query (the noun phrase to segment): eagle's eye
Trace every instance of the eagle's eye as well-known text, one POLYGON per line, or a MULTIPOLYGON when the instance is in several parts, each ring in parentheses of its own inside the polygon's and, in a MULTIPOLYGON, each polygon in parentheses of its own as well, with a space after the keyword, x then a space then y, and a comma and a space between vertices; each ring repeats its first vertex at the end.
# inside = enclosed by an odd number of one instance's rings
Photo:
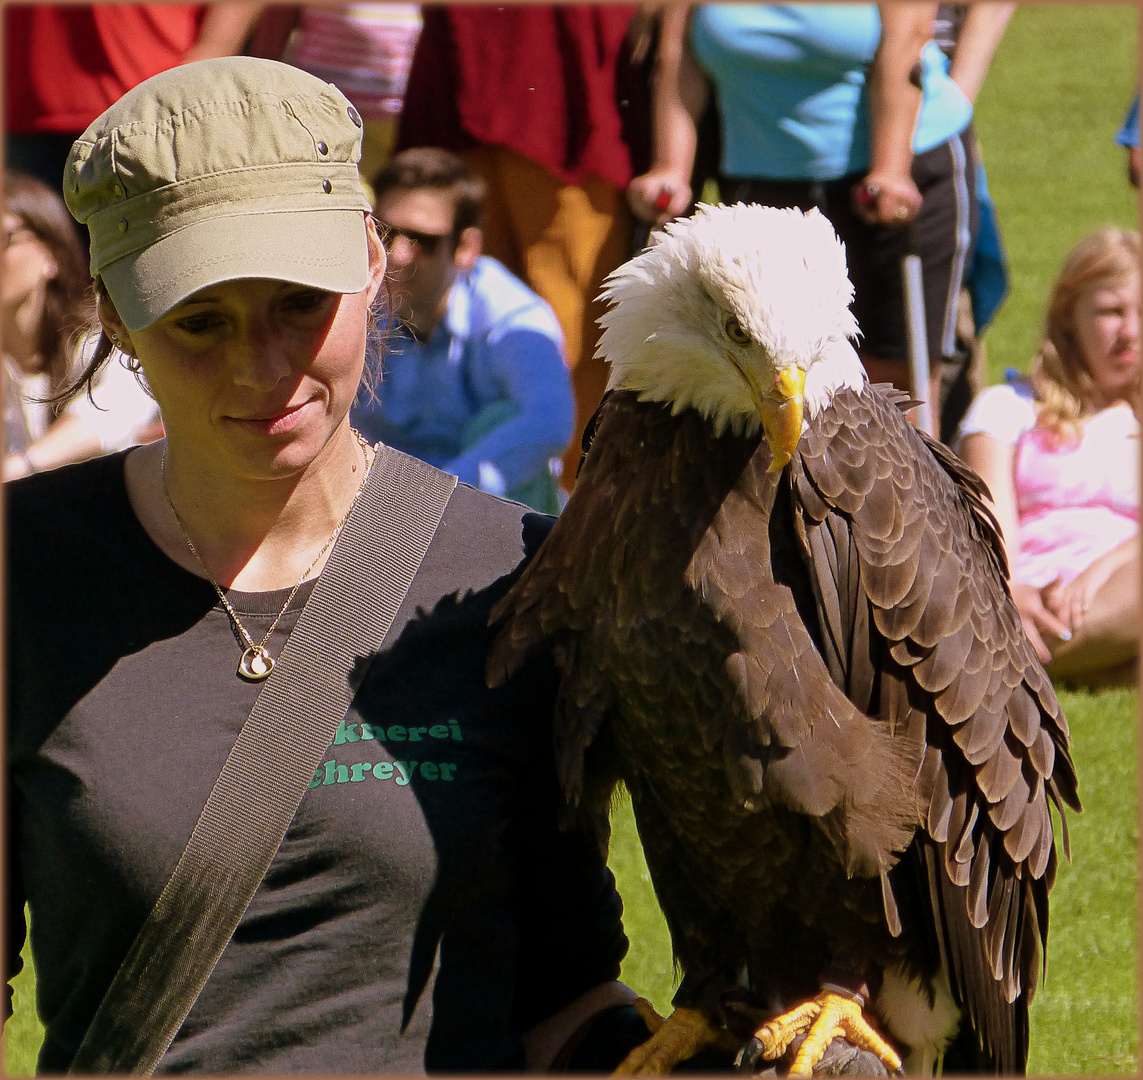
POLYGON ((737 317, 732 314, 728 314, 725 319, 724 328, 727 335, 733 342, 742 345, 748 344, 751 340, 749 335, 742 326, 737 317))

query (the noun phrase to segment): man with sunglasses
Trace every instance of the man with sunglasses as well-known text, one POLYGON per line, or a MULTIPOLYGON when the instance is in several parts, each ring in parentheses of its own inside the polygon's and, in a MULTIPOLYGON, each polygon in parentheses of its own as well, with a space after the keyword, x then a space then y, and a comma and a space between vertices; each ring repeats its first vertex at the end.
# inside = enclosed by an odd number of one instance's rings
POLYGON ((375 212, 388 251, 391 306, 390 326, 382 347, 382 380, 372 396, 362 391, 352 413, 353 424, 369 439, 377 439, 458 475, 463 482, 550 512, 557 511, 555 470, 572 433, 574 407, 569 373, 563 360, 563 335, 551 307, 496 261, 482 255, 481 209, 486 187, 454 153, 433 148, 414 148, 397 155, 374 180, 375 212))

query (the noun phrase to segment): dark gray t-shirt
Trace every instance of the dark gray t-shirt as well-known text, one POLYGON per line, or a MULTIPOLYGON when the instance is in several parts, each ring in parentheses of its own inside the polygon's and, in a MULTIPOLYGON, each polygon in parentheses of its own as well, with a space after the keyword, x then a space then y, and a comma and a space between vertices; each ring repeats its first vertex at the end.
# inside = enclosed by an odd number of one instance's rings
MULTIPOLYGON (((550 730, 555 675, 542 657, 504 688, 490 692, 483 679, 489 610, 523 555, 522 528, 542 536, 545 524, 520 506, 459 486, 384 646, 370 663, 352 709, 329 747, 270 871, 159 1071, 216 1073, 492 1071, 523 1067, 518 1034, 598 982, 616 977, 626 945, 613 881, 587 832, 560 832, 550 730)), ((8 595, 9 957, 18 957, 25 897, 30 904, 39 1009, 47 1031, 40 1071, 64 1071, 119 963, 169 876, 259 687, 235 675, 241 648, 211 586, 163 556, 129 508, 121 454, 8 485, 8 595)), ((257 641, 285 599, 287 592, 229 595, 243 622, 257 641)), ((310 589, 301 588, 270 644, 276 657, 310 589)))

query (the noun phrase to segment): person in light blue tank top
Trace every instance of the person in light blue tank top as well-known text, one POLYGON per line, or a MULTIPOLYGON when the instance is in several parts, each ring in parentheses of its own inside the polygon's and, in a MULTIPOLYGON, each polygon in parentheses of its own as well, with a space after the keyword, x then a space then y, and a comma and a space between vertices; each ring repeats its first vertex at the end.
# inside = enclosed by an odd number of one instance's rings
MULTIPOLYGON (((804 180, 831 180, 867 169, 871 162, 868 73, 880 42, 881 24, 876 4, 754 4, 722 3, 698 5, 691 20, 690 41, 694 55, 714 85, 719 105, 723 139, 722 171, 725 175, 804 180)), ((930 150, 965 128, 972 116, 972 105, 948 75, 948 60, 933 41, 921 52, 923 98, 911 147, 916 154, 930 150)))
POLYGON ((923 257, 926 328, 932 383, 914 392, 937 403, 941 360, 955 354, 956 301, 976 228, 970 98, 950 75, 949 61, 933 39, 934 4, 890 0, 877 4, 699 4, 686 14, 673 8, 662 15, 656 90, 653 167, 632 182, 627 196, 637 216, 658 224, 689 208, 696 125, 713 90, 721 128, 720 191, 722 200, 821 209, 846 245, 855 292, 854 311, 863 333, 862 356, 871 378, 911 389, 900 260, 913 247, 923 257))

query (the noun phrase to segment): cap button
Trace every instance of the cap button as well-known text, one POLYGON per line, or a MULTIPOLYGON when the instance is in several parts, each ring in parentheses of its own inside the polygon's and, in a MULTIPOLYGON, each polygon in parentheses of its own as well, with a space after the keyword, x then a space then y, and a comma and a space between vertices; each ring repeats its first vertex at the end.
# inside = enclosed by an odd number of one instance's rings
POLYGON ((363 127, 361 118, 356 109, 352 105, 347 107, 347 114, 354 125, 359 128, 363 127))
POLYGON ((128 223, 127 219, 120 219, 118 223, 118 227, 120 232, 126 232, 128 228, 128 223))
POLYGON ((319 141, 317 144, 317 149, 320 154, 324 155, 328 154, 328 148, 327 144, 323 141, 319 141))

